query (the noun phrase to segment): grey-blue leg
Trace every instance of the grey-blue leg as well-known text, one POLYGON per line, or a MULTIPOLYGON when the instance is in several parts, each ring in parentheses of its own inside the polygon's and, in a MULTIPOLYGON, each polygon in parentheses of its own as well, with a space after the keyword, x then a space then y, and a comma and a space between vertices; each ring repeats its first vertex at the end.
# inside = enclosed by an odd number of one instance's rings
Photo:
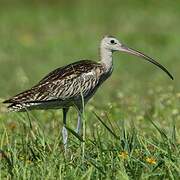
POLYGON ((67 113, 69 109, 70 108, 63 108, 63 129, 62 130, 63 142, 65 150, 66 150, 67 146, 68 134, 67 130, 65 126, 66 126, 66 121, 67 113))
POLYGON ((78 109, 78 120, 77 124, 76 133, 80 134, 81 129, 82 125, 82 115, 83 111, 80 107, 80 109, 78 109))

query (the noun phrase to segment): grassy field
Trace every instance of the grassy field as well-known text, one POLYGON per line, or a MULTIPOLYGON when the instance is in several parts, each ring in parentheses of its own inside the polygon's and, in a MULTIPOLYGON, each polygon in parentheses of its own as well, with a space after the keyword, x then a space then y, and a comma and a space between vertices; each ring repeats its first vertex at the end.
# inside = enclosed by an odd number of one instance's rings
MULTIPOLYGON (((163 1, 147 0, 143 1, 99 0, 56 1, 34 1, 2 1, 0 3, 0 98, 3 100, 32 86, 46 74, 57 67, 70 63, 79 59, 92 59, 99 60, 98 51, 99 43, 102 37, 107 34, 113 35, 132 48, 140 50, 155 58, 168 69, 176 79, 172 81, 163 72, 143 60, 123 54, 118 53, 114 54, 114 71, 110 79, 106 81, 86 107, 84 116, 85 130, 84 143, 69 130, 69 137, 68 152, 64 153, 61 134, 62 122, 62 110, 36 111, 25 113, 7 113, 4 106, 0 103, 0 179, 123 179, 180 179, 180 88, 179 79, 180 75, 179 66, 180 23, 179 25, 180 14, 178 0, 172 1, 163 1)), ((77 116, 75 110, 71 109, 68 118, 68 125, 69 129, 75 129, 77 116)))

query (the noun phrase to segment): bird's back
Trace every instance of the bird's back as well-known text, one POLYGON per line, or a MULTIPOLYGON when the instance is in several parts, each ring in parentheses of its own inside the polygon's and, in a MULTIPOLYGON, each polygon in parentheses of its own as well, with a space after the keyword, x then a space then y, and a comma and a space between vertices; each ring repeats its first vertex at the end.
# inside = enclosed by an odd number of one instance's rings
POLYGON ((21 111, 26 109, 37 109, 52 108, 51 106, 56 108, 60 106, 68 106, 73 103, 79 99, 82 94, 84 98, 89 97, 93 94, 96 88, 101 81, 102 73, 103 75, 104 70, 102 65, 93 61, 87 60, 82 60, 59 68, 51 72, 41 80, 38 84, 34 86, 30 89, 23 92, 3 102, 6 103, 10 103, 9 108, 11 110, 17 111, 21 111))

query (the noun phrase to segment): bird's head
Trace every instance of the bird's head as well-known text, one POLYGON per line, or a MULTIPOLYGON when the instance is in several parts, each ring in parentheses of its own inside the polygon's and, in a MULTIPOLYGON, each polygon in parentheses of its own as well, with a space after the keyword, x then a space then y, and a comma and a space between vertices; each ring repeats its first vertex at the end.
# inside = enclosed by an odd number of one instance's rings
POLYGON ((112 36, 106 36, 102 39, 101 44, 101 49, 105 49, 112 52, 116 51, 120 51, 122 45, 119 41, 119 40, 112 36))
POLYGON ((100 45, 101 51, 113 52, 118 51, 125 52, 129 54, 134 55, 138 57, 140 57, 152 63, 157 66, 161 69, 168 74, 168 75, 173 81, 173 77, 165 67, 160 64, 152 58, 139 51, 133 49, 128 47, 119 41, 119 40, 112 36, 105 36, 102 40, 100 45))

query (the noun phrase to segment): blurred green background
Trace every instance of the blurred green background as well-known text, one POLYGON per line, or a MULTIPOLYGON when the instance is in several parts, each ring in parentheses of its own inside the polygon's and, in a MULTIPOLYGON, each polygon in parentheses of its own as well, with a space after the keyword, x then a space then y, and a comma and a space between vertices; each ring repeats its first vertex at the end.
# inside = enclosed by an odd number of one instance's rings
MULTIPOLYGON (((180 37, 180 5, 179 0, 84 0, 0 0, 0 101, 31 87, 39 81, 45 75, 56 68, 81 59, 99 60, 99 44, 102 37, 108 34, 115 36, 123 43, 154 58, 168 69, 174 75, 174 82, 161 70, 139 58, 120 53, 114 53, 114 71, 112 75, 102 86, 91 101, 86 107, 84 122, 87 121, 85 128, 87 134, 85 143, 80 142, 73 134, 69 132, 69 157, 65 159, 60 131, 63 122, 61 111, 33 111, 28 117, 26 113, 6 113, 6 108, 0 103, 0 177, 7 179, 55 179, 61 177, 65 179, 101 179, 106 176, 110 179, 178 179, 179 171, 180 153, 179 149, 180 141, 180 86, 179 82, 180 70, 179 55, 180 37), (101 123, 94 115, 94 110, 102 119, 101 123), (102 122, 112 129, 110 133, 102 122), (112 132, 117 133, 119 138, 115 139, 112 132), (148 159, 155 160, 149 164, 148 159), (85 151, 82 150, 83 144, 85 145, 85 151), (4 158, 3 151, 8 157, 4 158), (122 153, 126 154, 123 159, 122 153), (83 153, 85 152, 85 161, 83 153)), ((67 125, 74 130, 76 126, 77 114, 73 108, 68 115, 67 125)))
POLYGON ((168 76, 152 65, 140 59, 123 54, 117 53, 114 56, 114 72, 111 78, 98 93, 96 97, 104 100, 104 95, 107 95, 105 101, 112 98, 115 92, 120 91, 130 94, 135 93, 142 96, 147 94, 148 89, 162 86, 165 90, 169 85, 174 87, 175 91, 179 92, 178 78, 180 74, 179 69, 179 64, 180 25, 179 21, 180 17, 179 2, 166 0, 160 1, 154 0, 134 1, 128 0, 124 1, 118 0, 90 0, 92 1, 84 0, 69 1, 63 0, 33 0, 29 1, 7 0, 1 0, 0 5, 0 97, 4 98, 17 93, 20 91, 30 87, 39 81, 45 75, 52 70, 56 68, 80 59, 88 59, 99 60, 99 42, 104 35, 109 34, 116 36, 122 42, 133 48, 143 51, 150 56, 155 58, 168 69, 174 75, 175 80, 171 81, 168 76))

